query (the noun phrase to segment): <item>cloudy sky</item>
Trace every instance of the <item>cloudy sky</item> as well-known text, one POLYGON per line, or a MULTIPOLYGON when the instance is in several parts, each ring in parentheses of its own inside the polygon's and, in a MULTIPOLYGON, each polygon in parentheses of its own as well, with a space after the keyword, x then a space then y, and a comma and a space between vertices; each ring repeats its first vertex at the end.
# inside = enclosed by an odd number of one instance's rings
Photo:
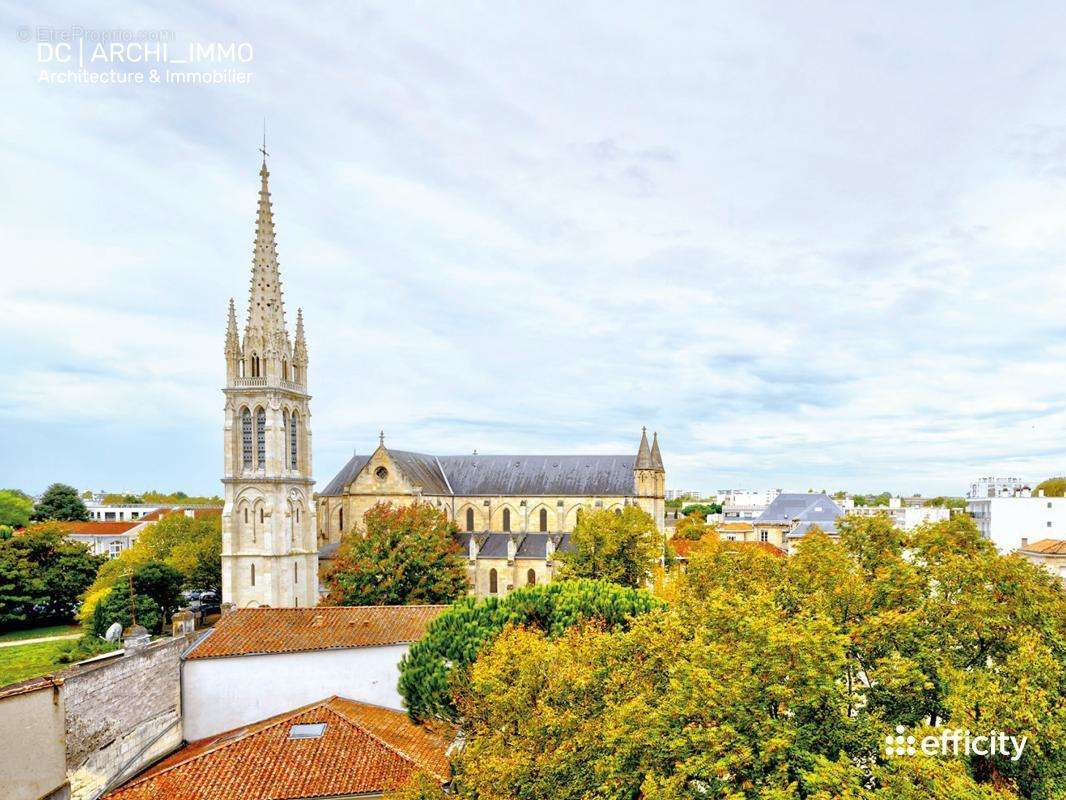
MULTIPOLYGON (((251 259, 261 127, 266 116, 281 265, 290 320, 303 307, 309 340, 316 478, 324 484, 354 450, 368 452, 382 427, 391 446, 435 452, 633 452, 643 424, 660 432, 670 487, 710 489, 732 486, 962 493, 977 475, 1010 474, 1034 480, 1066 471, 1066 22, 1058 4, 920 3, 360 3, 315 11, 197 4, 0 4, 0 295, 4 377, 0 384, 0 484, 38 491, 55 479, 92 488, 220 491, 224 312, 232 295, 243 313, 251 259), (250 85, 54 85, 41 78, 65 65, 47 62, 25 31, 78 26, 89 30, 171 30, 176 53, 193 43, 246 42, 254 48, 250 85)), ((109 64, 123 73, 154 66, 109 64)))

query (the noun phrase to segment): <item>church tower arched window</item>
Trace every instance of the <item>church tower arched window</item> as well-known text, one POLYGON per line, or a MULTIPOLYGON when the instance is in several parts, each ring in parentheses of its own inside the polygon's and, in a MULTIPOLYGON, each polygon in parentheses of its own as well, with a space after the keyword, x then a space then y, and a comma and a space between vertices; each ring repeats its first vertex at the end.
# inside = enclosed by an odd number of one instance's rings
POLYGON ((474 529, 474 511, 471 507, 466 510, 466 530, 471 533, 474 529))
POLYGON ((504 508, 502 516, 502 528, 504 532, 510 532, 511 528, 510 509, 504 508))
POLYGON ((527 572, 527 586, 534 586, 536 583, 536 574, 535 570, 531 568, 527 572))
POLYGON ((242 465, 244 469, 252 469, 252 425, 251 412, 246 406, 241 413, 241 431, 242 453, 242 465))
POLYGON ((489 594, 498 594, 498 575, 497 570, 494 568, 489 571, 489 594))
POLYGON ((295 412, 289 417, 289 428, 288 432, 289 438, 289 453, 290 469, 294 471, 298 469, 298 441, 299 415, 295 412))
POLYGON ((261 407, 256 410, 256 448, 257 458, 256 467, 259 469, 264 469, 266 465, 266 415, 264 409, 261 407))
POLYGON ((548 528, 548 513, 547 509, 542 508, 539 513, 539 530, 542 532, 547 532, 548 528))

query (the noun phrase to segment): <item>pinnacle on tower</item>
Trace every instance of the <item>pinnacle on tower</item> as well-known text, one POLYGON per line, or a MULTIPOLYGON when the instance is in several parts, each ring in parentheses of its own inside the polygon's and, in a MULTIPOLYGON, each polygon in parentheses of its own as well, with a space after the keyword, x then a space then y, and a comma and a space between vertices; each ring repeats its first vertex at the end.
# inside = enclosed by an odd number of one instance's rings
POLYGON ((227 330, 225 344, 225 352, 227 356, 236 356, 240 354, 240 349, 234 300, 231 297, 229 301, 227 330))
POLYGON ((657 437, 657 432, 653 432, 653 438, 651 452, 651 460, 654 468, 659 471, 665 472, 657 437))
POLYGON ((634 468, 638 470, 643 469, 653 469, 654 466, 648 440, 646 434, 646 427, 642 427, 642 435, 634 468))
POLYGON ((295 345, 293 351, 293 363, 298 366, 306 366, 307 362, 307 352, 302 313, 302 309, 298 309, 295 336, 295 345))

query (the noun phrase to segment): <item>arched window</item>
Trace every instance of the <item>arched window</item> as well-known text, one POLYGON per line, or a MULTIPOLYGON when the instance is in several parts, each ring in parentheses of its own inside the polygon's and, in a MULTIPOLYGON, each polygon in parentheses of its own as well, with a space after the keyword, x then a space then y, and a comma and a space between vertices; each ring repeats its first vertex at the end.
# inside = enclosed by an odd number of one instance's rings
POLYGON ((257 354, 253 353, 251 357, 251 365, 252 377, 260 377, 260 360, 257 354))
POLYGON ((535 570, 531 568, 527 572, 527 586, 534 586, 536 583, 536 574, 535 570))
POLYGON ((259 510, 259 521, 260 523, 264 523, 265 519, 264 509, 261 507, 259 510))
POLYGON ((502 520, 502 530, 505 532, 511 532, 511 527, 510 510, 505 508, 503 511, 502 520))
POLYGON ((257 460, 256 467, 259 469, 264 469, 266 464, 266 441, 265 436, 266 430, 266 417, 264 409, 261 407, 256 410, 256 444, 257 460))
POLYGON ((466 512, 466 530, 471 533, 474 529, 474 511, 472 508, 468 508, 466 512))
POLYGON ((294 562, 294 583, 298 583, 298 563, 294 562))
POLYGON ((614 513, 619 516, 623 515, 622 514, 622 509, 620 508, 614 508, 614 513))
POLYGON ((244 469, 251 469, 252 465, 252 422, 250 410, 246 407, 241 411, 242 463, 244 469))
POLYGON ((284 380, 289 380, 289 375, 288 364, 287 360, 283 360, 283 365, 282 376, 284 380))
POLYGON ((494 568, 489 571, 489 594, 498 594, 498 581, 497 570, 494 568))
POLYGON ((300 509, 298 505, 295 509, 295 520, 298 525, 300 521, 300 509))
POLYGON ((255 587, 255 565, 254 563, 250 565, 250 585, 255 587))
POLYGON ((539 530, 542 532, 547 532, 548 528, 548 513, 547 509, 542 508, 539 513, 539 530))
POLYGON ((344 529, 344 511, 341 507, 338 512, 338 526, 339 532, 343 533, 344 529))
POLYGON ((298 437, 297 433, 299 425, 299 418, 298 414, 294 412, 291 416, 289 422, 289 449, 290 469, 294 470, 298 470, 298 437))
POLYGON ((249 520, 249 518, 248 509, 246 505, 243 510, 243 520, 245 524, 247 524, 249 520))

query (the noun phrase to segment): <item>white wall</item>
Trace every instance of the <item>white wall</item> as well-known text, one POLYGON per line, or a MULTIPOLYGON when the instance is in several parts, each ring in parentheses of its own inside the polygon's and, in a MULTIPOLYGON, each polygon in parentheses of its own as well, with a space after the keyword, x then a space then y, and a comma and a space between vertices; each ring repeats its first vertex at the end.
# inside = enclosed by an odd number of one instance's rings
POLYGON ((58 789, 66 783, 66 765, 64 708, 60 689, 47 686, 40 689, 10 696, 0 700, 0 728, 3 732, 3 755, 0 759, 0 795, 7 800, 37 800, 58 789))
POLYGON ((397 690, 399 661, 409 647, 404 645, 188 660, 183 665, 182 698, 185 740, 192 741, 294 709, 334 695, 402 710, 401 698, 397 690))
POLYGON ((1026 538, 1031 543, 1046 538, 1066 538, 1066 498, 1030 497, 1002 497, 968 501, 967 509, 974 517, 980 531, 1003 552, 1010 552, 1020 547, 1022 538, 1026 538))

